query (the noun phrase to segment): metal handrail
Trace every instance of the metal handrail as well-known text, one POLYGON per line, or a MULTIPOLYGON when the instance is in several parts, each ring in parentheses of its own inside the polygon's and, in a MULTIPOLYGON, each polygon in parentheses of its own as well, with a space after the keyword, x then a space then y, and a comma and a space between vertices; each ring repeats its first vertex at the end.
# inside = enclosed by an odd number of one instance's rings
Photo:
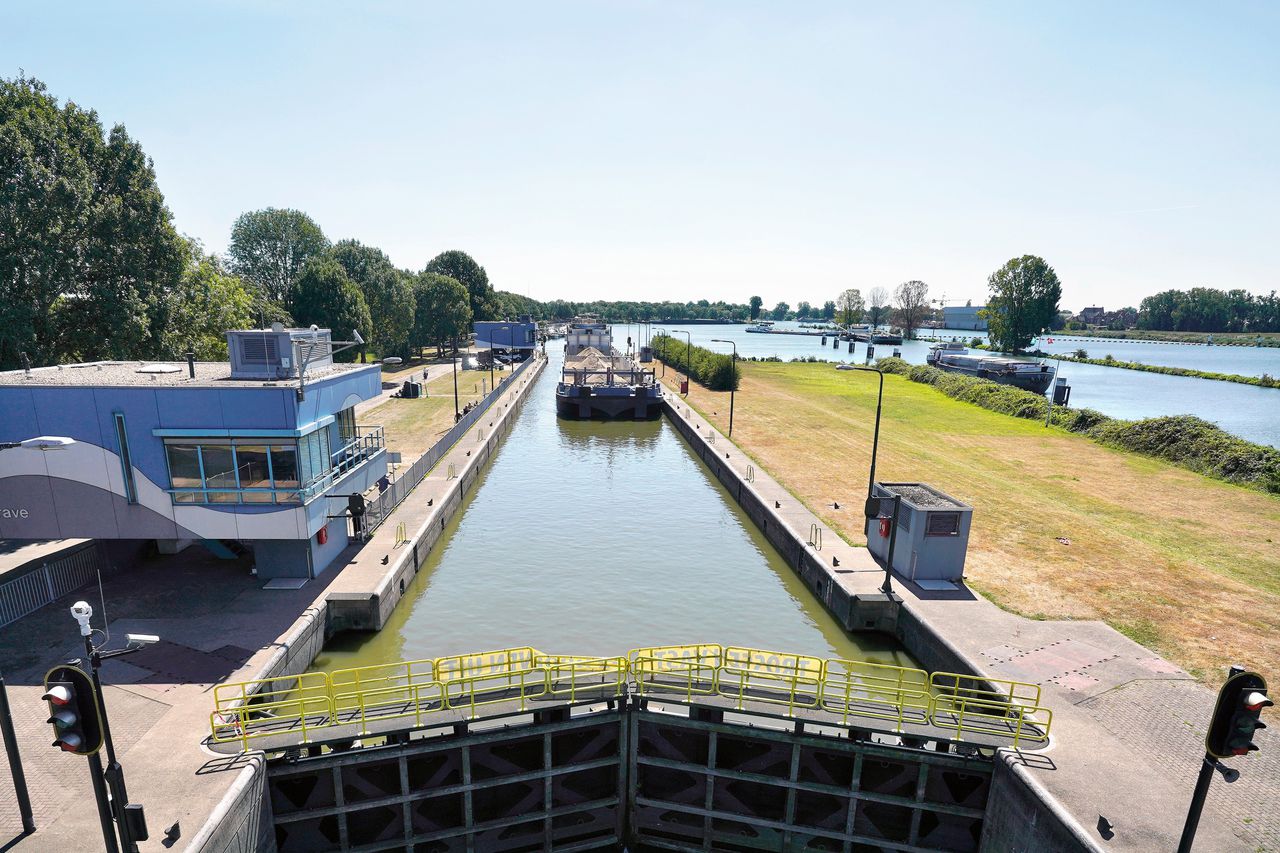
POLYGON ((714 644, 636 648, 626 656, 600 657, 546 654, 528 646, 263 679, 215 686, 209 736, 212 743, 239 742, 246 751, 253 740, 270 736, 294 736, 299 743, 309 743, 318 730, 357 723, 365 736, 371 733, 370 723, 412 718, 412 726, 422 726, 433 713, 464 710, 474 717, 483 706, 515 702, 523 713, 536 700, 578 701, 625 695, 667 695, 693 703, 700 697, 719 697, 741 711, 754 704, 781 706, 789 717, 802 711, 829 714, 845 727, 865 718, 892 722, 894 731, 905 732, 910 725, 934 727, 961 741, 976 735, 1008 739, 1014 747, 1048 742, 1053 713, 1041 705, 1038 684, 944 672, 931 674, 917 668, 714 644))

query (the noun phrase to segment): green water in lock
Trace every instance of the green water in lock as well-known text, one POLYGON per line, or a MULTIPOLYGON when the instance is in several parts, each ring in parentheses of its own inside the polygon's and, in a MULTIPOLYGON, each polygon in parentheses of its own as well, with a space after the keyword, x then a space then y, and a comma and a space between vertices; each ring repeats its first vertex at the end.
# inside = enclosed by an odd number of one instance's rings
POLYGON ((503 440, 459 513, 452 519, 382 632, 348 633, 332 638, 311 668, 328 670, 529 645, 548 654, 622 655, 637 647, 711 643, 912 666, 917 663, 889 636, 845 633, 667 422, 582 422, 557 419, 553 394, 561 369, 557 352, 529 393, 512 432, 503 440))

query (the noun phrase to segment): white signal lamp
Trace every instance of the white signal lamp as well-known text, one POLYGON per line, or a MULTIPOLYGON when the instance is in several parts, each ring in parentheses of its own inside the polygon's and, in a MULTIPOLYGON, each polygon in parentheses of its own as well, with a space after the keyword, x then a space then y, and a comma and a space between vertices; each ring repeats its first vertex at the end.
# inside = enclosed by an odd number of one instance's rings
POLYGON ((51 688, 41 696, 41 699, 51 702, 54 706, 64 706, 69 704, 72 700, 72 693, 70 687, 59 685, 51 688))

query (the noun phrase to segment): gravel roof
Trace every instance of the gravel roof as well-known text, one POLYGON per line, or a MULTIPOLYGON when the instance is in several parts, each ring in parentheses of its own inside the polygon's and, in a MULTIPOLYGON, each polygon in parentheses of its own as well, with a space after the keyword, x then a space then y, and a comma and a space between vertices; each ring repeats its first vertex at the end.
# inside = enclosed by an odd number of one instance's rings
MULTIPOLYGON (((196 362, 194 378, 190 378, 186 362, 103 361, 81 364, 34 368, 29 372, 22 369, 0 372, 0 386, 145 387, 163 386, 176 387, 296 387, 297 380, 232 379, 230 362, 196 362)), ((307 381, 377 366, 366 364, 336 364, 331 366, 307 368, 307 381)))
POLYGON ((963 504, 944 495, 938 493, 922 485, 912 484, 881 484, 882 488, 891 493, 901 495, 903 499, 920 508, 933 509, 943 508, 954 509, 964 508, 963 504))

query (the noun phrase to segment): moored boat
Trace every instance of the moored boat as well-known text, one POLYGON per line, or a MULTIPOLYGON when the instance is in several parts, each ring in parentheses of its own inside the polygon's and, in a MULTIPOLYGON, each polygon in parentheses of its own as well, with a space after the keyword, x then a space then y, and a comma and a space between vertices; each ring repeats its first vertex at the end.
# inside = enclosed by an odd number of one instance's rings
POLYGON ((586 318, 573 321, 566 329, 565 358, 561 380, 556 389, 557 415, 567 419, 654 419, 660 416, 661 388, 652 369, 645 370, 612 346, 611 330, 607 325, 592 318, 586 318))
POLYGON ((1016 387, 1043 395, 1053 383, 1054 371, 1052 367, 1039 362, 1003 356, 971 353, 962 343, 943 343, 932 346, 926 358, 928 364, 941 370, 965 374, 1016 387))

